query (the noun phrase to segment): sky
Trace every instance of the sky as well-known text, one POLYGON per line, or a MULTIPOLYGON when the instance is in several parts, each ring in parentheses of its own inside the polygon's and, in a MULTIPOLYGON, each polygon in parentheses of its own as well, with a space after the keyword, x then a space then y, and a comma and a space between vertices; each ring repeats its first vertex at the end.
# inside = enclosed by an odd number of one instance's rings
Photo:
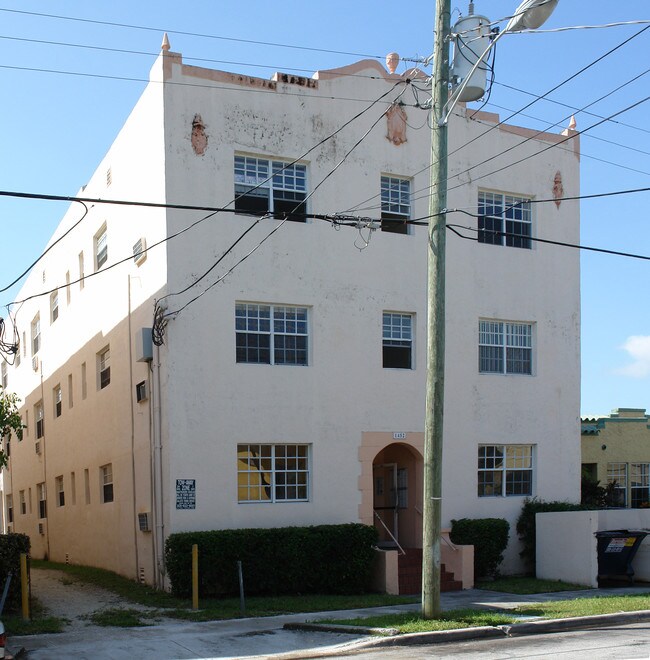
MULTIPOLYGON (((338 67, 368 57, 382 59, 393 50, 404 58, 423 59, 432 53, 435 3, 412 0, 406 4, 377 0, 249 1, 245 4, 215 0, 178 2, 117 0, 103 3, 42 0, 0 0, 0 133, 0 190, 74 196, 91 176, 144 89, 149 70, 160 49, 163 33, 168 32, 172 51, 181 52, 186 63, 269 78, 276 71, 311 76, 315 70, 338 67)), ((485 109, 505 117, 521 110, 509 123, 560 133, 574 113, 581 136, 581 195, 592 195, 650 187, 650 70, 650 9, 647 0, 562 0, 539 33, 505 35, 499 40, 495 60, 495 82, 485 109), (635 21, 649 22, 596 29, 557 29, 635 21), (525 109, 535 96, 545 97, 525 109)), ((608 414, 614 408, 650 408, 650 260, 585 251, 581 252, 582 340, 582 415, 608 414)), ((650 257, 649 191, 581 200, 581 245, 650 257)), ((0 197, 0 289, 4 289, 39 256, 68 206, 62 203, 0 197)), ((475 0, 475 12, 496 21, 512 14, 517 4, 508 0, 475 0)), ((0 317, 17 294, 20 283, 0 293, 0 317)), ((452 1, 452 23, 469 9, 467 0, 452 1)), ((409 61, 401 63, 398 72, 414 65, 409 61)))

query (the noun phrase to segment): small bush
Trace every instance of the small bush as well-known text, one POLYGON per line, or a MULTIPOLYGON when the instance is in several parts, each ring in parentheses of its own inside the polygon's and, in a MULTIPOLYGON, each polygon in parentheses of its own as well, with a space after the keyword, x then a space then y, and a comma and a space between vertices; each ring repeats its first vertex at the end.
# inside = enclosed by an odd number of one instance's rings
POLYGON ((495 518, 473 519, 464 518, 459 520, 452 520, 452 527, 449 539, 454 543, 460 545, 474 545, 474 566, 475 578, 482 577, 493 577, 497 572, 498 566, 503 559, 503 553, 507 546, 509 535, 509 523, 504 519, 495 518))
POLYGON ((7 577, 10 573, 12 576, 9 592, 4 607, 4 611, 16 611, 20 609, 21 603, 20 553, 24 553, 28 555, 30 550, 30 540, 28 536, 24 534, 11 533, 7 534, 0 534, 0 595, 4 588, 7 577))
POLYGON ((319 593, 340 594, 362 593, 367 590, 370 582, 377 532, 374 527, 358 524, 345 524, 304 527, 222 530, 171 534, 166 541, 166 565, 174 596, 188 597, 191 593, 191 547, 197 543, 199 552, 199 592, 202 597, 236 595, 239 589, 237 562, 241 560, 245 592, 250 595, 256 594, 265 595, 319 593))
POLYGON ((532 575, 535 571, 536 553, 536 521, 535 517, 537 513, 548 512, 555 512, 585 510, 593 507, 562 501, 554 501, 548 502, 535 498, 525 500, 522 510, 517 522, 516 529, 518 535, 523 544, 520 556, 525 560, 532 575))

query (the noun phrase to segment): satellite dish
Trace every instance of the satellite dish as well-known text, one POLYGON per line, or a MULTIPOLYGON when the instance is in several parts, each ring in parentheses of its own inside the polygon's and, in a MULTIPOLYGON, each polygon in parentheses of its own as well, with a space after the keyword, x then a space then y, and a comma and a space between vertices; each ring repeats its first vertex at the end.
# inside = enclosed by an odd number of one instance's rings
POLYGON ((559 0, 524 0, 519 6, 505 28, 504 32, 513 32, 528 29, 537 29, 547 20, 557 5, 559 0))

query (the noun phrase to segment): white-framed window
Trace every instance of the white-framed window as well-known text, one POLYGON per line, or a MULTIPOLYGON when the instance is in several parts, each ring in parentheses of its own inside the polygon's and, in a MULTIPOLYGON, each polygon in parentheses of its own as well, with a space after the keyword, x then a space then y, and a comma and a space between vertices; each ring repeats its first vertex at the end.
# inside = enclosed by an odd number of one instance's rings
POLYGON ((39 351, 41 346, 41 335, 40 318, 40 314, 37 314, 34 318, 31 324, 31 336, 32 356, 36 355, 39 351))
POLYGON ((628 476, 628 467, 627 463, 621 462, 613 462, 607 464, 607 484, 614 484, 614 502, 616 506, 625 507, 628 505, 627 498, 628 476))
POLYGON ((647 508, 650 504, 650 463, 630 463, 630 504, 631 508, 647 508))
POLYGON ((40 400, 34 407, 34 415, 36 427, 36 438, 39 439, 44 436, 44 415, 43 404, 40 400))
POLYGON ((305 165, 261 158, 235 155, 234 159, 235 203, 235 212, 256 215, 273 214, 275 218, 302 222, 306 221, 307 174, 305 165))
POLYGON ((20 489, 19 494, 19 511, 21 515, 25 515, 27 512, 27 506, 26 502, 25 491, 20 489))
POLYGON ((97 233, 94 238, 95 271, 99 270, 108 260, 107 226, 104 224, 97 233))
POLYGON ((271 364, 278 365, 299 365, 306 366, 308 362, 308 308, 280 305, 270 305, 250 303, 236 303, 235 316, 236 342, 236 362, 241 363, 271 364))
POLYGON ((3 357, 0 366, 0 383, 3 389, 7 389, 8 383, 8 368, 6 362, 3 357))
POLYGON ((413 314, 390 312, 384 312, 382 327, 382 350, 383 368, 411 369, 413 360, 413 314))
POLYGON ((529 496, 533 494, 534 453, 532 445, 481 445, 478 449, 478 497, 499 496, 529 496))
POLYGON ((58 319, 59 313, 59 301, 58 290, 52 293, 50 297, 50 323, 54 323, 58 319))
POLYGON ((478 242, 490 244, 531 249, 532 222, 531 198, 505 194, 497 192, 479 191, 478 198, 478 242))
POLYGON ((382 175, 380 180, 381 200, 381 231, 403 234, 409 234, 409 228, 407 221, 411 219, 411 181, 408 179, 382 175))
POLYGON ((53 390, 54 414, 55 418, 60 417, 62 413, 62 389, 60 385, 57 385, 53 390))
POLYGON ((108 464, 100 467, 101 503, 108 503, 114 501, 114 492, 113 479, 112 464, 108 464))
POLYGON ((63 476, 59 476, 55 478, 56 502, 57 507, 61 507, 65 506, 65 497, 63 476))
POLYGON ((7 494, 6 497, 7 519, 7 523, 14 523, 13 508, 13 497, 11 494, 7 494))
POLYGON ((39 518, 43 519, 47 518, 47 507, 46 488, 46 484, 43 482, 37 484, 37 496, 39 504, 39 518))
POLYGON ((110 384, 110 348, 106 347, 97 354, 97 359, 98 381, 99 389, 103 389, 110 384))
POLYGON ((504 321, 481 319, 479 323, 479 372, 497 374, 516 374, 531 375, 533 371, 533 324, 524 322, 504 321))
POLYGON ((310 452, 309 445, 303 444, 238 444, 237 452, 238 502, 285 502, 308 501, 310 494, 310 452))

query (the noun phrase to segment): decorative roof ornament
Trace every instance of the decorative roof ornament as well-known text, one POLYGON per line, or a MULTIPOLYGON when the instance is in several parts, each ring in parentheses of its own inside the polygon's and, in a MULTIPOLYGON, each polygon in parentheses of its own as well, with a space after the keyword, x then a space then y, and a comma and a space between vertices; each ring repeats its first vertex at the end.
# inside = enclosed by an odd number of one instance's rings
POLYGON ((569 130, 575 131, 577 126, 577 121, 576 123, 575 115, 572 115, 568 126, 569 130))
POLYGON ((390 52, 386 57, 386 66, 390 73, 394 74, 400 61, 400 57, 398 53, 394 52, 390 52))
POLYGON ((168 52, 170 49, 170 44, 169 40, 168 35, 165 31, 162 42, 161 49, 164 52, 168 52))

